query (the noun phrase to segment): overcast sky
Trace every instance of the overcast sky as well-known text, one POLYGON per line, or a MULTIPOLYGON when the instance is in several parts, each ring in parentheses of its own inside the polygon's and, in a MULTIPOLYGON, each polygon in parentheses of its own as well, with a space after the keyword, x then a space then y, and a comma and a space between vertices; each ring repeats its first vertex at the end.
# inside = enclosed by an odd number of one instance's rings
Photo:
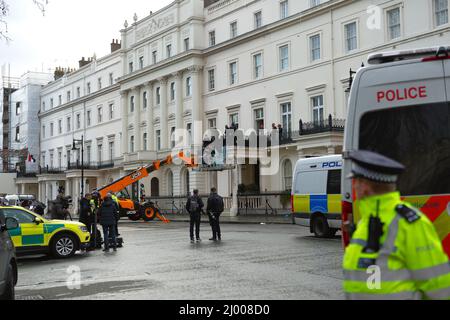
POLYGON ((148 15, 151 11, 155 12, 173 1, 171 0, 50 0, 44 17, 31 0, 7 0, 10 10, 7 18, 9 35, 12 41, 8 43, 0 39, 0 66, 11 64, 11 76, 18 77, 28 71, 41 71, 48 72, 58 66, 65 67, 78 68, 78 61, 83 56, 87 57, 96 54, 98 58, 110 53, 110 44, 112 39, 120 39, 120 32, 126 18, 131 25, 133 21, 133 14, 137 13, 139 20, 148 15))

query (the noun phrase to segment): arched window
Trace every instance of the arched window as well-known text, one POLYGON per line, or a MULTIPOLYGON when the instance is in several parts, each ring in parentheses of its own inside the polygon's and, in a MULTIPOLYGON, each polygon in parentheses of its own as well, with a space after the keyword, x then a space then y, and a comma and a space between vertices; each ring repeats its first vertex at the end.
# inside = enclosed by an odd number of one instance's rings
POLYGON ((283 168, 282 166, 283 172, 283 186, 284 190, 291 190, 292 188, 292 164, 290 160, 288 159, 286 159, 283 164, 283 168))

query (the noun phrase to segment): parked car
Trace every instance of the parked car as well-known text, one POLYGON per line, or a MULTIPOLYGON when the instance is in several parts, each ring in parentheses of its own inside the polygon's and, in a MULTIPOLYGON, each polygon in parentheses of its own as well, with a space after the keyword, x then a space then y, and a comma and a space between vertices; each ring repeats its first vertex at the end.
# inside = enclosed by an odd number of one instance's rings
POLYGON ((18 221, 11 217, 5 218, 3 214, 0 211, 0 300, 14 300, 15 296, 15 286, 17 283, 18 277, 15 248, 8 231, 9 230, 17 229, 19 225, 18 221))

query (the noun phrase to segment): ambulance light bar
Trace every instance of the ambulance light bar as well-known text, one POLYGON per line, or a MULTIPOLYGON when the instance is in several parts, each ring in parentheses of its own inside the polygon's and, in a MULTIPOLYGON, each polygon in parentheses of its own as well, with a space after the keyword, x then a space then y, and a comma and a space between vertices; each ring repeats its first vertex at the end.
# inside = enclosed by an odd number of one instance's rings
POLYGON ((423 58, 439 58, 443 57, 448 58, 450 51, 450 47, 433 47, 431 48, 426 48, 411 50, 404 50, 388 52, 370 54, 368 58, 368 63, 372 65, 382 64, 387 63, 399 61, 409 60, 423 58))

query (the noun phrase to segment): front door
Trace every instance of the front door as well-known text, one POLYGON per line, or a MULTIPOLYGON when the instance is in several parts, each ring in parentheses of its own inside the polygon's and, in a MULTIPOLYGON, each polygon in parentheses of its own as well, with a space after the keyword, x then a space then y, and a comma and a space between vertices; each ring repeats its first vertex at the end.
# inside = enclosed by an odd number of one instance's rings
POLYGON ((23 210, 11 208, 5 208, 0 210, 5 218, 12 217, 16 219, 19 223, 19 228, 8 231, 14 244, 16 248, 20 248, 38 246, 44 246, 44 223, 38 224, 35 223, 35 216, 23 210))

